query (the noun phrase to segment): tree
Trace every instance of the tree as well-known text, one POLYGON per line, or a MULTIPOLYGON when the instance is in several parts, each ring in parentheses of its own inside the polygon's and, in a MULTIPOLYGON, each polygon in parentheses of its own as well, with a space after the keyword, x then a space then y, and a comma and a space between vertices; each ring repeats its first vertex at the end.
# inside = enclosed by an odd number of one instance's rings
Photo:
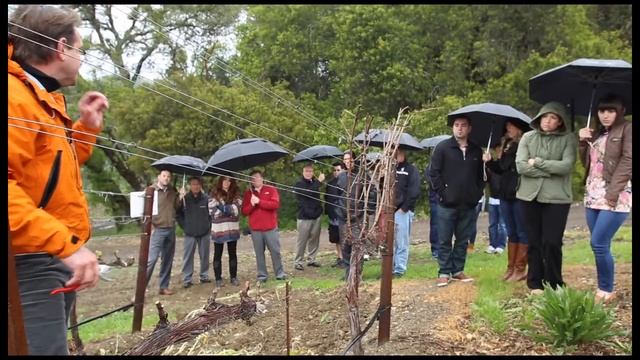
POLYGON ((92 27, 97 37, 97 42, 87 38, 90 48, 108 57, 118 68, 119 75, 135 83, 145 63, 149 61, 152 55, 159 54, 170 55, 171 64, 181 63, 180 50, 188 44, 195 45, 193 52, 197 55, 202 49, 198 44, 206 43, 219 36, 231 25, 235 22, 240 10, 240 6, 220 5, 145 5, 130 7, 119 5, 75 5, 84 20, 92 27), (121 17, 126 16, 127 21, 126 30, 119 29, 122 23, 115 16, 116 12, 121 17), (124 62, 124 57, 128 59, 137 58, 136 64, 131 70, 124 62), (174 37, 183 41, 174 41, 174 37))

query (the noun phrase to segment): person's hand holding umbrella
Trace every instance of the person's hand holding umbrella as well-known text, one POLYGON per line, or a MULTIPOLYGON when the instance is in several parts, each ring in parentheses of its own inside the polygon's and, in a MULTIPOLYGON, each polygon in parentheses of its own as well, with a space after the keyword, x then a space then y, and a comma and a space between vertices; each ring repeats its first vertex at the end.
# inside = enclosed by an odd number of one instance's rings
POLYGON ((184 183, 183 184, 179 191, 179 199, 184 202, 184 198, 186 194, 187 191, 186 190, 184 183))

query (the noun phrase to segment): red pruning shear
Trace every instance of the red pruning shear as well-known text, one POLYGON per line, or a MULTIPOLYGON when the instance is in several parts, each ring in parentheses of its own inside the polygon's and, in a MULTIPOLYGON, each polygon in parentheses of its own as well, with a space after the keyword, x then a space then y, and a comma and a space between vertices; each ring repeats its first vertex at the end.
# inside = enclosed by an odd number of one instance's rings
POLYGON ((78 284, 68 287, 56 288, 50 292, 50 295, 55 295, 61 293, 67 293, 75 291, 79 286, 79 284, 78 284))

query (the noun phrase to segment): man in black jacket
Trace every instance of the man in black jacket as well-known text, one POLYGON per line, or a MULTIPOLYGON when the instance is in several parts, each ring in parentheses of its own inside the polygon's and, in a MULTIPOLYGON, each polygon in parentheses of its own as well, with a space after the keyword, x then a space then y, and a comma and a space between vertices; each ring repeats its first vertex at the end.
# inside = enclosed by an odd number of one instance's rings
POLYGON ((406 272, 409 252, 409 248, 411 232, 411 227, 414 216, 415 205, 420 192, 420 178, 417 169, 407 161, 405 151, 399 148, 396 153, 397 164, 396 169, 395 200, 395 234, 393 267, 393 273, 395 277, 401 277, 406 272))
POLYGON ((336 245, 336 252, 337 256, 335 264, 331 266, 338 267, 345 267, 346 265, 343 261, 341 247, 341 239, 339 227, 341 214, 338 210, 340 200, 338 196, 341 194, 341 190, 338 186, 338 176, 343 170, 343 165, 341 161, 339 161, 332 164, 333 168, 333 178, 326 184, 325 201, 325 213, 328 217, 329 221, 329 242, 336 245))
POLYGON ((314 176, 313 163, 309 163, 304 166, 301 178, 296 182, 295 187, 296 197, 298 202, 297 225, 298 234, 296 256, 294 265, 296 270, 304 270, 304 258, 305 250, 308 244, 308 257, 307 266, 320 267, 320 264, 316 261, 316 257, 319 247, 320 225, 323 209, 320 200, 320 188, 321 184, 324 180, 324 174, 320 174, 317 180, 314 176))
POLYGON ((466 258, 467 246, 473 226, 475 207, 482 196, 484 187, 483 174, 482 149, 477 145, 467 140, 472 127, 469 119, 465 117, 456 117, 452 122, 453 136, 449 139, 443 141, 436 146, 431 160, 430 173, 432 184, 439 197, 438 222, 438 233, 440 242, 439 257, 439 270, 437 286, 446 286, 451 279, 467 282, 474 280, 463 273, 466 258), (452 237, 455 232, 455 242, 452 250, 452 237))
POLYGON ((183 280, 183 287, 188 288, 193 285, 192 280, 194 256, 196 245, 198 248, 200 263, 200 274, 199 272, 200 283, 211 283, 208 273, 209 267, 209 257, 210 241, 211 221, 208 206, 208 196, 202 190, 202 183, 200 178, 196 177, 189 178, 190 192, 185 195, 181 195, 181 205, 177 212, 177 220, 179 224, 183 229, 185 234, 184 241, 183 266, 182 270, 183 280))

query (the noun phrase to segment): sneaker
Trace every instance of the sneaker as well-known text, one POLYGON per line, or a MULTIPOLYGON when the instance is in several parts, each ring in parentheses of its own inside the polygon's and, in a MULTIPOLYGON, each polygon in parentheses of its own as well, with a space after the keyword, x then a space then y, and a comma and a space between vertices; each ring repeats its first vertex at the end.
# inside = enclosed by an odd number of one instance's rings
POLYGON ((288 277, 285 273, 285 275, 278 277, 276 277, 276 280, 287 280, 288 278, 288 277))
POLYGON ((202 279, 201 278, 200 283, 209 283, 213 282, 209 279, 207 278, 206 279, 202 279))
POLYGON ((304 267, 300 264, 295 264, 294 268, 297 270, 303 271, 304 269, 304 267))
POLYGON ((469 282, 473 281, 473 278, 469 277, 462 272, 461 272, 456 275, 452 276, 452 280, 454 280, 464 282, 469 282))
POLYGON ((336 258, 336 259, 335 263, 330 266, 332 267, 338 267, 342 264, 343 260, 340 258, 336 258))
POLYGON ((494 253, 499 255, 503 253, 504 251, 504 249, 502 248, 498 248, 500 247, 496 248, 495 249, 494 253))
POLYGON ((172 292, 171 290, 167 288, 168 289, 160 289, 159 291, 159 295, 171 295, 173 294, 173 290, 172 292))
POLYGON ((308 265, 306 266, 315 267, 319 267, 317 268, 321 267, 321 264, 317 262, 311 262, 306 264, 308 265))
POLYGON ((402 273, 393 273, 393 278, 401 278, 405 275, 402 273))
POLYGON ((474 244, 470 243, 469 242, 467 249, 467 253, 473 253, 474 251, 474 244))
POLYGON ((489 245, 485 251, 486 253, 491 254, 492 254, 496 252, 496 248, 492 247, 494 246, 489 245))
POLYGON ((183 288, 189 288, 194 285, 193 284, 192 282, 186 282, 183 284, 183 288))
POLYGON ((220 288, 224 286, 223 280, 221 279, 216 279, 215 284, 216 284, 216 288, 220 288))
POLYGON ((438 277, 438 280, 437 278, 436 282, 437 287, 443 287, 448 285, 450 280, 449 279, 448 277, 438 277))
POLYGON ((237 278, 236 279, 235 277, 231 279, 231 284, 234 286, 239 286, 240 284, 237 278))

